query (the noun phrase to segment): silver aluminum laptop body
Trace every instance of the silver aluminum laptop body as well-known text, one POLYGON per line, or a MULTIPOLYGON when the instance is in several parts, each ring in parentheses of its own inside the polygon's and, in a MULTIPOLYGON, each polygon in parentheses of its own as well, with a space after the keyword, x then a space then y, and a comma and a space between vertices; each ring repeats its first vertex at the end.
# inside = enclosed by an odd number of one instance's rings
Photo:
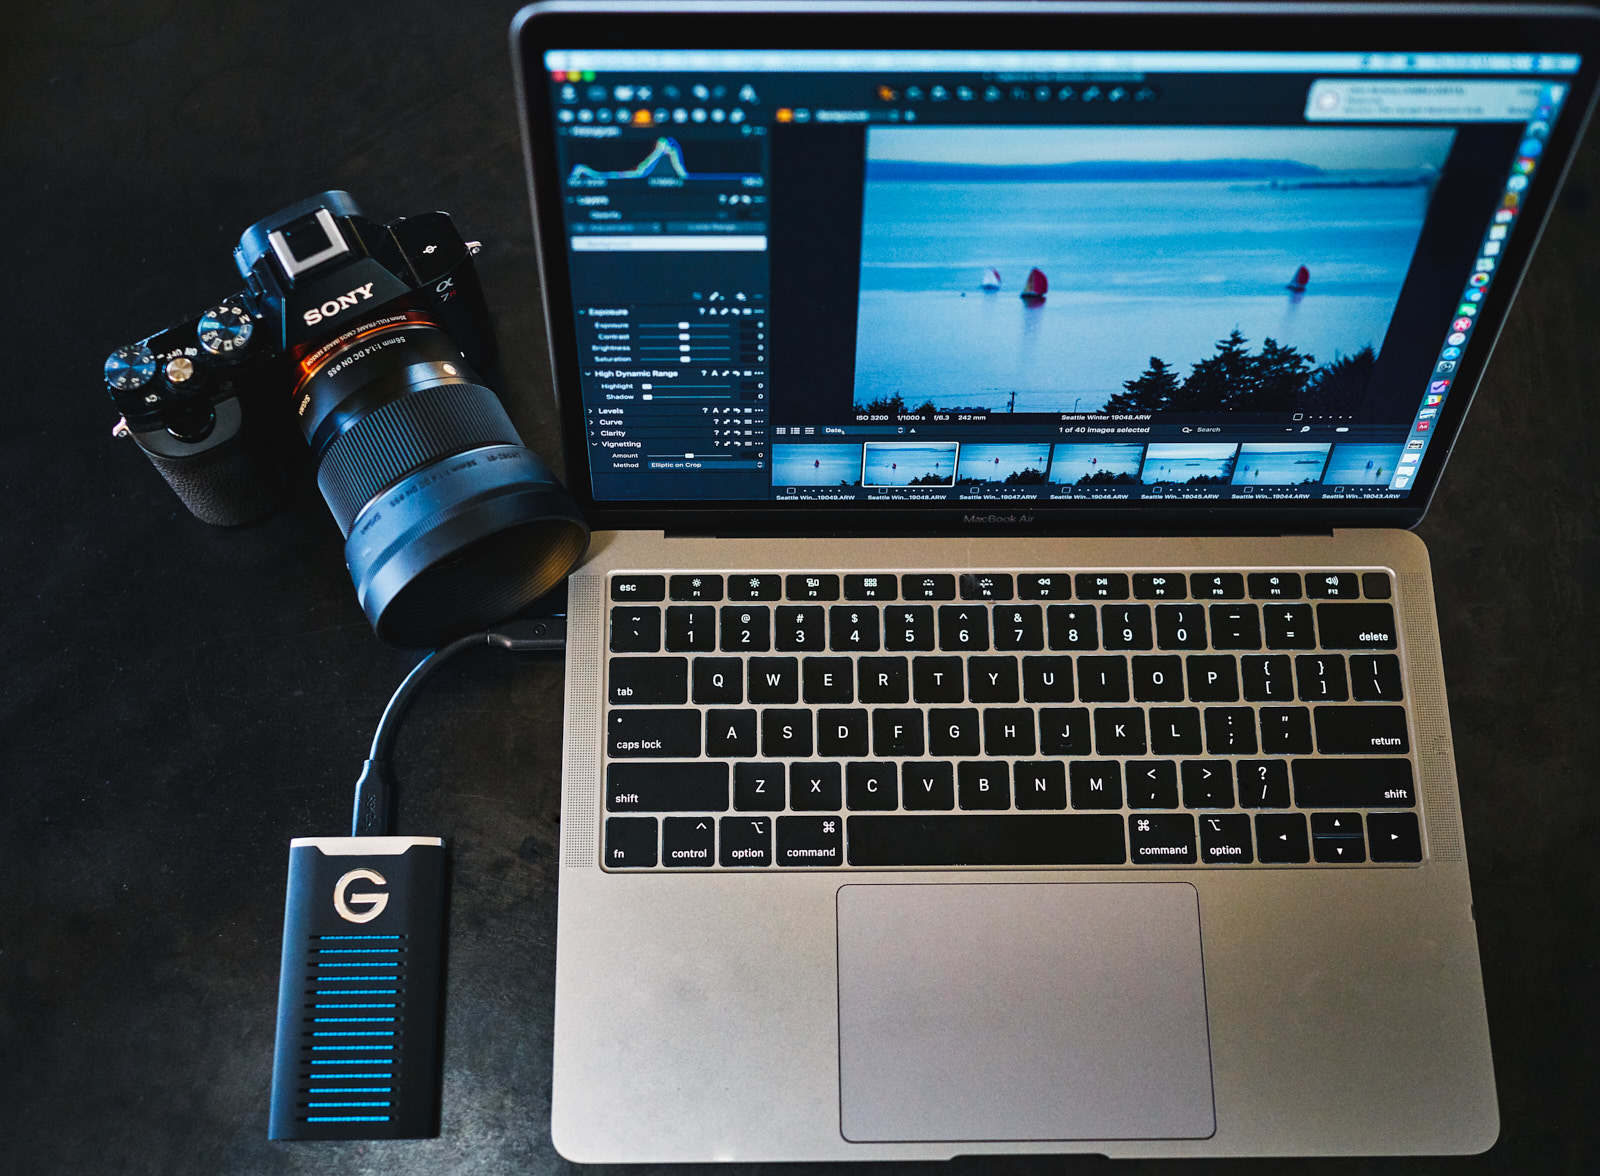
MULTIPOLYGON (((1490 1147, 1499 1130, 1491 1057, 1428 554, 1406 526, 1418 519, 1443 461, 1424 467, 1408 514, 1342 514, 1324 526, 1164 518, 1153 527, 1069 522, 1035 535, 961 526, 950 514, 918 533, 900 518, 880 530, 814 505, 826 523, 771 525, 770 504, 718 502, 711 513, 616 501, 591 476, 564 210, 550 156, 559 100, 536 70, 554 59, 575 69, 577 102, 607 83, 599 48, 787 49, 796 12, 832 13, 836 41, 811 33, 818 45, 877 48, 885 26, 864 22, 915 19, 932 7, 897 5, 712 5, 723 24, 712 42, 706 6, 661 4, 644 30, 599 33, 625 18, 621 6, 578 2, 533 5, 512 26, 569 472, 601 523, 587 560, 570 581, 551 1129, 558 1151, 577 1162, 932 1160, 974 1153, 1088 1152, 1117 1157, 1474 1153, 1490 1147), (618 579, 680 574, 1189 573, 1225 570, 1387 575, 1391 586, 1421 861, 1360 867, 1174 864, 616 869, 607 859, 618 579), (579 50, 597 50, 601 83, 586 78, 579 50)), ((1585 54, 1537 180, 1525 192, 1522 251, 1505 259, 1519 271, 1592 98, 1593 33, 1572 40, 1573 13, 1516 13, 1522 35, 1585 54)), ((1005 5, 1032 48, 1052 39, 1117 50, 1139 45, 1152 20, 1193 16, 1197 6, 1005 5)), ((1458 377, 1470 389, 1485 360, 1518 273, 1501 273, 1481 303, 1485 330, 1466 346, 1458 377)), ((1372 50, 1435 47, 1416 30, 1457 10, 1362 11, 1363 29, 1422 19, 1372 50)), ((1270 9, 1240 10, 1240 46, 1271 45, 1270 9)), ((1326 7, 1323 44, 1345 49, 1351 10, 1326 7)), ((1466 403, 1434 424, 1446 449, 1466 403)))

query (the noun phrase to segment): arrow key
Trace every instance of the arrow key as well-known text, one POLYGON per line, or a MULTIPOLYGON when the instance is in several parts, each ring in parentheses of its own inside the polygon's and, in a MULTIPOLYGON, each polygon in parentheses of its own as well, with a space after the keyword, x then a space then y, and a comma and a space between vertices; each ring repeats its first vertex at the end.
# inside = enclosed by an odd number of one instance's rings
POLYGON ((1316 813, 1311 816, 1312 842, 1315 860, 1321 863, 1358 863, 1366 861, 1360 814, 1354 813, 1316 813))
POLYGON ((1375 812, 1369 814, 1367 820, 1372 862, 1376 863, 1405 862, 1420 862, 1422 858, 1419 829, 1416 814, 1411 812, 1375 812))
POLYGON ((664 818, 663 826, 662 864, 669 867, 708 867, 714 864, 715 817, 664 818))
POLYGON ((1305 819, 1301 813, 1284 814, 1263 814, 1256 816, 1257 858, 1263 864, 1305 863, 1310 857, 1305 819))

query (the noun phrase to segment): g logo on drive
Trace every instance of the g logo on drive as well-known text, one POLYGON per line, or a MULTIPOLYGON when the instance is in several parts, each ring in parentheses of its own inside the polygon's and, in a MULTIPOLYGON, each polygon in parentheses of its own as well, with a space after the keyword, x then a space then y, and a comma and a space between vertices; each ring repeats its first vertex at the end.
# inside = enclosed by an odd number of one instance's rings
POLYGON ((387 880, 375 870, 360 868, 345 873, 336 883, 333 895, 333 905, 340 918, 353 923, 366 923, 378 917, 386 908, 389 897, 388 892, 371 892, 349 893, 349 886, 358 881, 365 881, 381 886, 387 886, 387 880), (351 909, 350 902, 371 905, 359 911, 351 909))

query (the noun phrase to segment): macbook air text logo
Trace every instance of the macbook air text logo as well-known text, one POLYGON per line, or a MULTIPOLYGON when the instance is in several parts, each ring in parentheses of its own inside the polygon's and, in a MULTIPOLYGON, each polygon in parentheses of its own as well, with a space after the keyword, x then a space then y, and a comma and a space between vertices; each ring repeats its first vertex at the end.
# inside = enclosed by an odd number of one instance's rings
POLYGON ((390 895, 385 892, 371 892, 349 893, 349 887, 359 880, 382 886, 388 885, 386 879, 375 870, 360 868, 348 872, 339 879, 334 889, 333 900, 335 910, 343 920, 355 923, 367 923, 378 917, 386 907, 390 895), (366 910, 351 910, 351 902, 362 904, 372 904, 366 910))
POLYGON ((967 514, 963 516, 963 522, 969 524, 1028 524, 1034 522, 1035 516, 1031 514, 1004 514, 992 513, 988 514, 967 514))

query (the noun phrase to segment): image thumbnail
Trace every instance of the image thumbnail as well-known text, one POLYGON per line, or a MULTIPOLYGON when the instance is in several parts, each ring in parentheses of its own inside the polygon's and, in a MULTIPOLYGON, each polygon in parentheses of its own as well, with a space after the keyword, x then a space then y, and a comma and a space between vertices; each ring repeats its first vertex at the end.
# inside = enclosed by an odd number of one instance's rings
POLYGON ((1138 483, 1144 448, 1143 444, 1057 444, 1054 450, 1049 476, 1050 483, 1088 487, 1099 485, 1128 485, 1138 483))
POLYGON ((1363 444, 1336 444, 1322 480, 1327 485, 1388 485, 1403 451, 1402 444, 1363 444))
POLYGON ((1360 407, 1455 131, 1412 127, 929 127, 868 129, 854 400, 862 411, 1125 412, 1310 411, 1344 415, 1360 407))
POLYGON ((954 485, 958 443, 869 443, 865 444, 862 483, 866 487, 949 486, 954 485))
POLYGON ((1049 443, 1033 444, 968 444, 961 447, 957 480, 958 485, 1039 485, 1045 483, 1050 453, 1049 443))
POLYGON ((1230 444, 1173 444, 1149 444, 1141 474, 1141 481, 1146 485, 1161 484, 1196 485, 1226 484, 1234 470, 1236 445, 1230 444))
POLYGON ((778 444, 773 447, 772 482, 773 486, 840 486, 855 487, 861 485, 861 446, 852 444, 778 444))
POLYGON ((1234 485, 1294 485, 1319 482, 1331 447, 1326 444, 1262 443, 1241 445, 1232 480, 1234 485))

